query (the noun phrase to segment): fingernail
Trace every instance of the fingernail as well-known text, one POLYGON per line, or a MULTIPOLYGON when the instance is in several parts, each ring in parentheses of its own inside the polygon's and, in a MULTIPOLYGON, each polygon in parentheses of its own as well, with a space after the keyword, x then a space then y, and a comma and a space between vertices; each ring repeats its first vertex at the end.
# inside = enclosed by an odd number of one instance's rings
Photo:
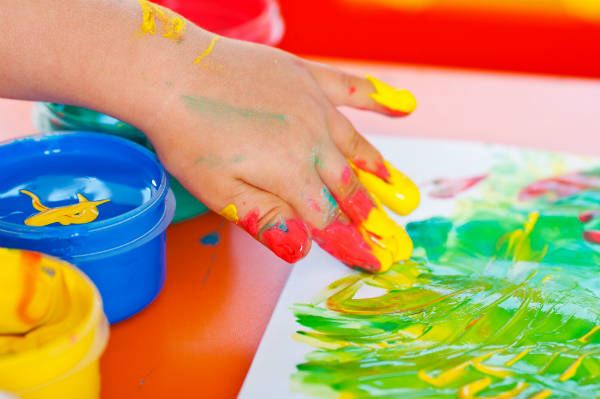
POLYGON ((384 160, 384 165, 390 175, 385 181, 374 174, 365 171, 351 164, 357 177, 366 189, 373 194, 385 205, 397 214, 404 216, 416 209, 420 201, 420 194, 417 186, 408 178, 384 160))
POLYGON ((280 225, 271 227, 263 233, 263 238, 268 247, 279 257, 289 263, 294 263, 301 259, 305 254, 309 247, 309 238, 308 227, 304 221, 298 220, 290 220, 280 225))
POLYGON ((404 89, 395 88, 388 85, 369 75, 364 75, 374 86, 377 92, 370 95, 376 102, 392 111, 396 111, 405 114, 413 113, 417 106, 416 98, 408 91, 404 89))

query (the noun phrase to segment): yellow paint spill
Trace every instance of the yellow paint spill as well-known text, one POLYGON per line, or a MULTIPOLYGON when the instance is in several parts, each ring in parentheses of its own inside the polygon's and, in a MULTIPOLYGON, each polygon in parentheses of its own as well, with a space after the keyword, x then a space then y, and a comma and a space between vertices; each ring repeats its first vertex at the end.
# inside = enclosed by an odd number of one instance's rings
POLYGON ((26 190, 19 191, 31 197, 33 206, 37 210, 41 213, 31 216, 25 220, 25 224, 29 226, 45 226, 54 223, 59 223, 63 225, 78 224, 83 224, 91 222, 98 217, 98 211, 96 206, 110 201, 109 199, 98 201, 88 201, 82 194, 77 194, 79 202, 78 204, 55 208, 49 208, 43 205, 36 195, 26 190))
POLYGON ((374 86, 377 92, 370 94, 370 97, 380 104, 392 110, 407 113, 411 113, 416 109, 417 105, 415 97, 408 91, 404 89, 395 88, 388 85, 369 75, 364 75, 374 86))
POLYGON ((589 338, 596 334, 600 329, 600 326, 595 326, 595 327, 582 337, 577 340, 583 343, 587 343, 589 342, 589 338))
MULTIPOLYGON (((214 36, 210 44, 204 51, 194 62, 194 64, 198 64, 199 63, 206 57, 210 54, 214 47, 216 42, 216 41, 221 37, 217 35, 215 36, 214 36)), ((204 64, 204 65, 200 67, 203 68, 209 64, 204 64)))
POLYGON ((186 20, 170 10, 144 0, 138 0, 143 12, 143 22, 137 34, 137 38, 150 34, 154 35, 157 29, 156 24, 157 19, 162 25, 163 32, 162 36, 171 40, 177 43, 181 43, 183 40, 186 27, 186 20))
POLYGON ((234 204, 229 204, 218 214, 226 218, 227 220, 232 221, 237 223, 239 220, 237 213, 237 209, 234 204))
POLYGON ((407 177, 386 161, 383 162, 390 175, 387 182, 375 175, 371 173, 361 170, 351 163, 354 172, 359 180, 367 190, 377 197, 385 205, 397 214, 404 216, 416 209, 420 201, 420 194, 417 186, 407 177))

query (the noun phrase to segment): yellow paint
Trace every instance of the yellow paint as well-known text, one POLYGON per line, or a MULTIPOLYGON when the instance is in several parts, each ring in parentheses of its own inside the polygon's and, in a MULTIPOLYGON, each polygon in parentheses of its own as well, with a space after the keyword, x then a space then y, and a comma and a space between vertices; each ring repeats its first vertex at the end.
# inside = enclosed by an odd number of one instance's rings
POLYGON ((528 219, 524 225, 523 229, 518 229, 510 233, 504 235, 497 241, 497 246, 501 246, 507 243, 508 245, 506 253, 512 255, 513 262, 524 261, 540 262, 546 254, 548 249, 547 244, 542 251, 534 251, 531 246, 531 234, 539 217, 539 212, 533 212, 528 215, 528 219))
POLYGON ((379 272, 384 272, 388 270, 393 263, 409 259, 412 253, 413 247, 412 241, 408 234, 390 218, 379 205, 371 210, 366 221, 362 223, 359 229, 368 245, 370 246, 373 254, 379 261, 381 265, 379 272))
MULTIPOLYGON (((209 55, 213 48, 216 42, 216 41, 221 37, 217 35, 215 36, 214 36, 208 48, 206 48, 202 54, 194 61, 194 64, 197 64, 201 62, 205 57, 209 55)), ((209 64, 206 64, 201 67, 202 68, 208 65, 209 64)))
POLYGON ((542 375, 545 371, 550 365, 554 360, 554 359, 562 353, 563 353, 569 350, 568 348, 564 348, 552 354, 552 355, 548 361, 547 360, 546 364, 535 374, 542 375))
POLYGON ((144 0, 138 0, 143 12, 143 21, 137 35, 139 37, 149 34, 154 35, 157 29, 156 25, 156 21, 159 21, 162 25, 162 29, 164 32, 162 36, 171 40, 177 43, 182 43, 186 27, 186 20, 170 10, 144 0))
POLYGON ((49 208, 43 205, 35 194, 25 190, 20 190, 20 192, 29 195, 32 199, 33 208, 42 212, 30 217, 25 220, 25 224, 29 226, 45 226, 54 223, 59 223, 63 225, 78 224, 83 224, 91 222, 98 217, 98 211, 96 206, 110 201, 109 199, 98 201, 88 201, 82 194, 76 194, 79 200, 78 204, 55 208, 49 208))
MULTIPOLYGON (((469 366, 479 366, 478 371, 496 376, 499 376, 499 368, 493 368, 490 366, 485 366, 480 363, 495 354, 503 351, 505 349, 500 349, 486 353, 481 356, 469 360, 439 374, 439 377, 431 377, 423 370, 418 371, 418 377, 431 385, 438 387, 444 387, 460 378, 469 366)), ((508 376, 514 374, 509 371, 504 371, 502 376, 508 376)))
POLYGON ((574 361, 564 373, 559 377, 559 381, 563 382, 568 380, 572 378, 575 375, 583 360, 588 354, 584 354, 574 361))
POLYGON ((475 395, 486 388, 492 383, 492 380, 489 376, 477 381, 465 385, 459 389, 458 394, 458 399, 471 399, 475 398, 475 395))
POLYGON ((552 391, 547 389, 544 389, 534 395, 531 396, 527 399, 546 399, 552 396, 553 392, 552 391))
POLYGON ((232 221, 237 223, 239 220, 237 213, 237 209, 234 204, 229 204, 218 214, 226 218, 227 220, 232 221))
POLYGON ((582 337, 577 340, 583 343, 587 343, 589 342, 589 338, 595 335, 600 330, 600 326, 595 326, 595 327, 582 337))
POLYGON ((513 365, 530 352, 530 349, 527 349, 520 353, 512 359, 505 363, 505 367, 509 367, 513 365))
POLYGON ((548 281, 552 278, 554 277, 551 275, 549 275, 547 276, 542 279, 543 284, 544 283, 546 283, 548 281))
POLYGON ((37 253, 0 248, 0 263, 2 270, 0 281, 0 391, 4 390, 17 393, 24 399, 59 398, 63 399, 98 398, 100 385, 99 364, 98 360, 107 342, 108 336, 108 324, 102 309, 102 302, 98 291, 87 277, 72 266, 37 253), (69 372, 76 370, 81 370, 74 374, 69 372))
POLYGON ((386 161, 383 162, 390 175, 387 182, 381 179, 375 175, 362 170, 351 164, 354 171, 360 182, 364 185, 367 190, 373 194, 385 205, 397 214, 404 216, 416 209, 420 201, 420 194, 417 186, 407 177, 396 169, 386 161))
POLYGON ((380 104, 394 111, 399 111, 405 113, 411 113, 416 109, 417 105, 415 97, 408 91, 404 89, 394 88, 369 75, 364 75, 373 85, 375 87, 376 93, 370 94, 370 97, 380 104))

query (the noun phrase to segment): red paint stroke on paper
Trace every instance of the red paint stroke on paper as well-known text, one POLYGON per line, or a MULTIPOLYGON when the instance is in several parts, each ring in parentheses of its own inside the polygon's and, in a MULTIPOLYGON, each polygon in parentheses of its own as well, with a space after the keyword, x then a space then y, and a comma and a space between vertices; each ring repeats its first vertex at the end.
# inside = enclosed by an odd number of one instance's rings
POLYGON ((600 216, 600 210, 594 210, 592 211, 586 211, 581 213, 578 218, 580 222, 584 223, 588 223, 589 222, 595 218, 600 216))
POLYGON ((534 199, 544 195, 549 195, 557 199, 574 195, 584 190, 594 188, 600 188, 600 176, 582 172, 577 172, 537 181, 521 189, 518 196, 519 200, 524 201, 534 199))
POLYGON ((598 230, 591 230, 589 231, 584 231, 583 234, 583 239, 588 242, 595 244, 600 244, 600 231, 598 230))
POLYGON ((472 187, 483 180, 488 176, 486 175, 481 175, 473 177, 458 179, 439 179, 434 181, 435 187, 427 194, 431 197, 436 198, 452 198, 456 195, 472 187))

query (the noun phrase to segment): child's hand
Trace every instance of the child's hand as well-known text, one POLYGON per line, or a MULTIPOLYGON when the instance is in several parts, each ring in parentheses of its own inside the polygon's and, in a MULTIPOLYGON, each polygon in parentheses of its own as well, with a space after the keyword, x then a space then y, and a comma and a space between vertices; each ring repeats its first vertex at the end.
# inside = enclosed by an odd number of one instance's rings
POLYGON ((195 26, 165 9, 158 8, 143 0, 115 2, 30 0, 27 7, 8 7, 8 14, 19 14, 15 20, 21 22, 30 7, 35 21, 36 7, 43 8, 46 24, 59 27, 61 6, 70 16, 70 25, 79 27, 78 37, 71 36, 68 29, 51 34, 47 50, 23 35, 18 43, 9 41, 4 50, 27 59, 32 47, 38 50, 35 63, 7 66, 1 71, 8 77, 4 95, 85 106, 114 116, 139 128, 148 135, 166 168, 193 194, 211 209, 234 221, 285 261, 296 262, 308 253, 312 237, 329 252, 349 265, 372 271, 385 271, 392 263, 410 257, 412 245, 406 233, 387 217, 358 180, 348 161, 352 162, 362 181, 396 212, 407 213, 418 204, 418 192, 403 176, 384 163, 380 154, 356 132, 351 124, 335 107, 345 105, 374 111, 393 116, 403 116, 413 111, 416 104, 411 94, 403 90, 395 90, 374 79, 348 75, 327 66, 306 61, 274 48, 218 37, 195 26), (37 76, 40 87, 33 85, 9 86, 28 76, 37 76))

